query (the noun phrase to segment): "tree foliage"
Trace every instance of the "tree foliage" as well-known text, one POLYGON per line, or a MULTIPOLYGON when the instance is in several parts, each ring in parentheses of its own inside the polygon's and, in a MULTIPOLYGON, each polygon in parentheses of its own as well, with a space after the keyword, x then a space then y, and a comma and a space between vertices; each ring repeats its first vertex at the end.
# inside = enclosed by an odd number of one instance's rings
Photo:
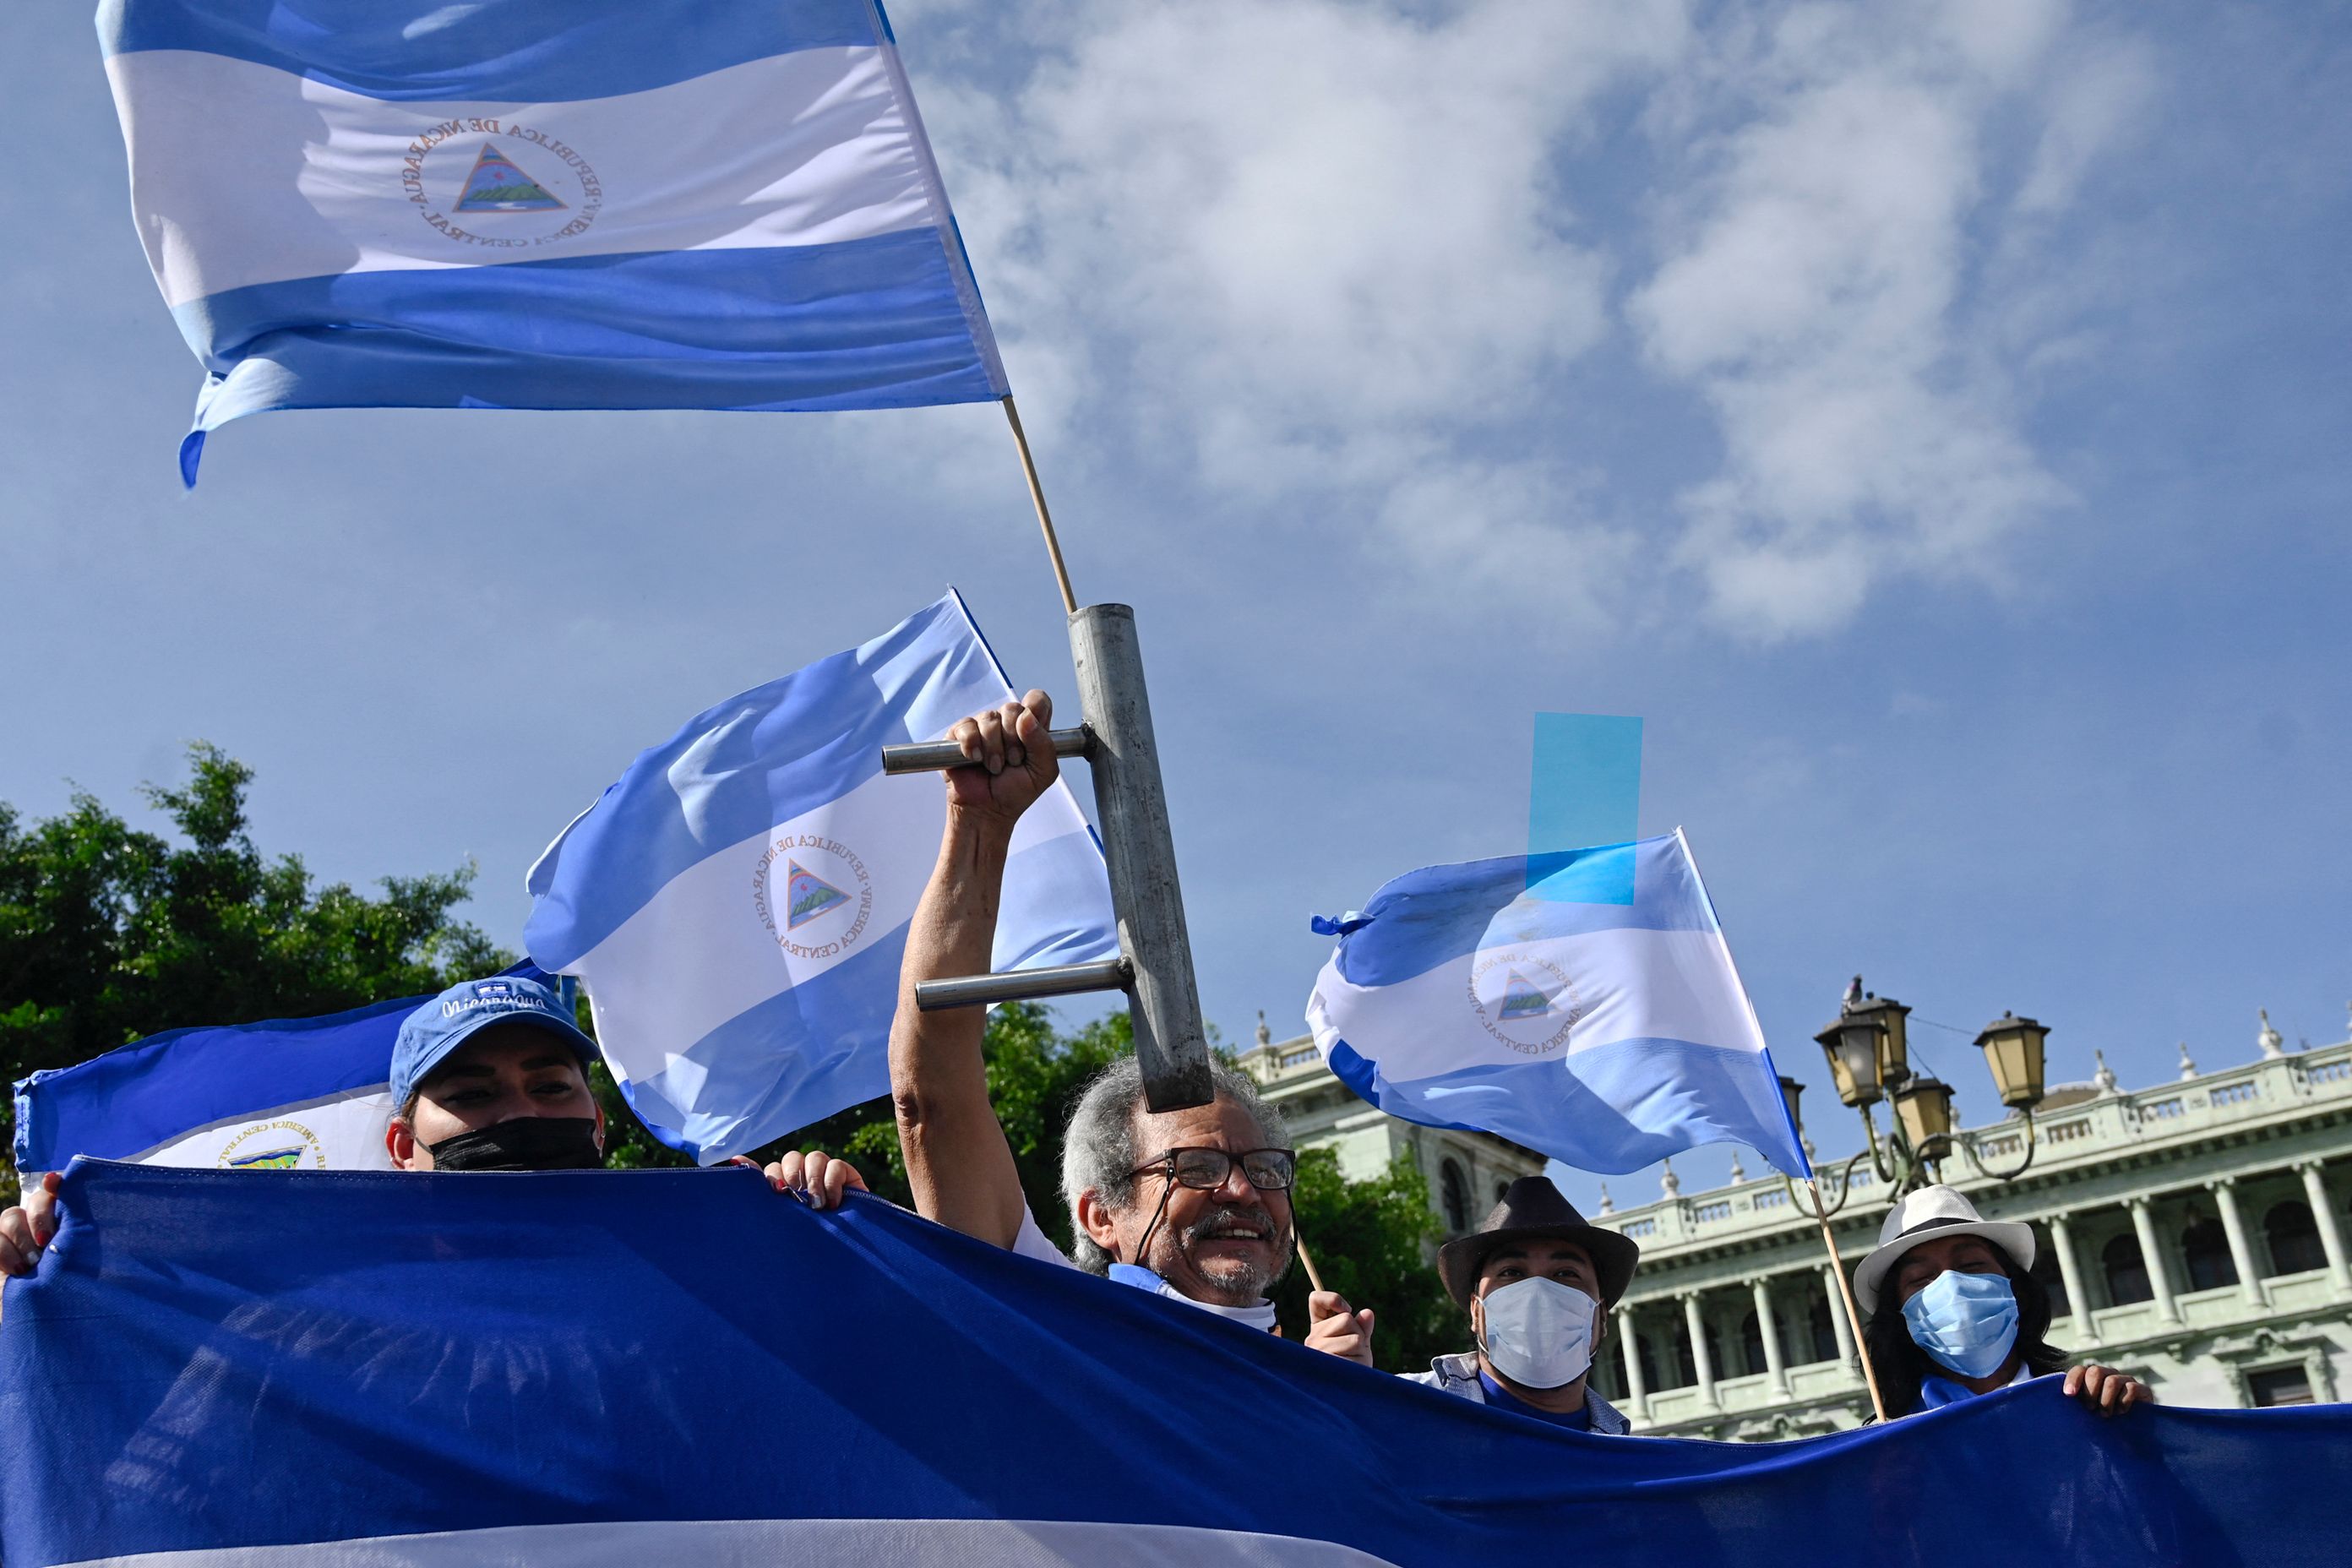
MULTIPOLYGON (((252 769, 202 742, 189 748, 190 776, 182 787, 144 786, 142 793, 177 828, 176 838, 136 828, 87 793, 76 793, 66 814, 28 822, 0 802, 0 1082, 11 1082, 38 1069, 65 1067, 164 1028, 329 1013, 439 987, 512 963, 479 930, 454 915, 469 895, 475 869, 382 879, 374 897, 341 882, 319 885, 298 855, 266 858, 252 841, 246 806, 252 769)), ((13 1137, 13 1100, 0 1096, 0 1149, 13 1137)))
MULTIPOLYGON (((1400 1153, 1380 1178, 1353 1182, 1343 1179, 1334 1150, 1310 1149, 1300 1153, 1294 1195, 1295 1224, 1327 1288, 1339 1293, 1354 1307, 1374 1310, 1373 1350, 1377 1363, 1384 1371, 1426 1372, 1433 1357, 1468 1347, 1467 1316, 1445 1294, 1425 1251, 1444 1232, 1432 1207, 1425 1176, 1409 1155, 1400 1153)), ((1307 1327, 1308 1282, 1303 1267, 1293 1267, 1273 1295, 1286 1333, 1299 1338, 1307 1327)))

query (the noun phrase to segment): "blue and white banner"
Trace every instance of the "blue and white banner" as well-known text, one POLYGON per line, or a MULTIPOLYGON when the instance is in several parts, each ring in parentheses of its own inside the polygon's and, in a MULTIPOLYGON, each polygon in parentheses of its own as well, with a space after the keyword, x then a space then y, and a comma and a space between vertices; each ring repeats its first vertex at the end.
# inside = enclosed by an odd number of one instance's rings
MULTIPOLYGON (((878 754, 884 743, 940 739, 961 718, 1017 696, 958 595, 951 593, 878 638, 726 701, 694 718, 666 744, 648 751, 551 845, 528 877, 535 902, 524 937, 542 968, 582 977, 605 1058, 638 1115, 657 1136, 712 1164, 887 1091, 887 1040, 908 921, 936 862, 946 807, 937 776, 884 776, 878 754)), ((996 931, 993 968, 1000 971, 1115 957, 1118 944, 1102 852, 1065 783, 1026 812, 1014 833, 996 931)))
MULTIPOLYGON (((76 1155, 160 1165, 230 1169, 379 1170, 391 1168, 384 1135, 394 1110, 388 1082, 394 1037, 404 1018, 431 997, 419 994, 320 1016, 184 1028, 160 1033, 68 1068, 38 1071, 15 1084, 16 1122, 13 1159, 20 1173, 62 1169, 76 1155)), ((550 979, 526 962, 502 973, 550 979)))
POLYGON ((1368 1102, 1406 1121, 1494 1131, 1585 1171, 1628 1172, 1700 1144, 1736 1140, 1798 1178, 1811 1174, 1778 1086, 1775 1067, 1686 844, 1679 833, 1610 847, 1426 868, 1384 884, 1359 915, 1314 926, 1340 939, 1307 1004, 1307 1021, 1329 1068, 1368 1102))
POLYGON ((1789 1568, 1976 1561, 2004 1565, 2336 1563, 2352 1534, 2352 1491, 2323 1479, 2352 1469, 2352 1415, 2339 1405, 2244 1412, 2155 1408, 2103 1422, 2045 1379, 1877 1427, 1781 1445, 1655 1441, 1573 1433, 1375 1372, 1130 1288, 984 1246, 866 1196, 820 1215, 773 1193, 754 1172, 236 1175, 80 1163, 66 1173, 57 1237, 32 1279, 7 1281, 0 1339, 0 1555, 11 1567, 359 1568, 493 1563, 511 1565, 954 1563, 963 1568, 1129 1563, 1181 1568, 1591 1562, 1789 1568))
POLYGON ((238 0, 101 0, 98 26, 129 153, 133 214, 167 306, 208 374, 181 465, 193 485, 205 432, 250 412, 329 406, 766 409, 879 408, 995 399, 1007 390, 995 346, 887 22, 876 0, 311 0, 295 7, 238 0))

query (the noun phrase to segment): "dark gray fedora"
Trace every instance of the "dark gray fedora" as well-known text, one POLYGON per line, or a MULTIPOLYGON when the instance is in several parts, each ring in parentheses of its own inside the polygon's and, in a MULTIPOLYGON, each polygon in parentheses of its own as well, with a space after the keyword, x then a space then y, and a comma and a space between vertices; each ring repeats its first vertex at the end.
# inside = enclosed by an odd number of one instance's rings
POLYGON ((1468 1307, 1485 1260, 1494 1250, 1512 1242, 1541 1238, 1571 1241, 1582 1246, 1591 1257, 1604 1304, 1614 1304, 1628 1286, 1638 1263, 1639 1247, 1622 1234, 1588 1223, 1547 1176, 1528 1176, 1512 1182, 1498 1203, 1476 1229, 1442 1246, 1437 1256, 1442 1283, 1460 1306, 1468 1307))

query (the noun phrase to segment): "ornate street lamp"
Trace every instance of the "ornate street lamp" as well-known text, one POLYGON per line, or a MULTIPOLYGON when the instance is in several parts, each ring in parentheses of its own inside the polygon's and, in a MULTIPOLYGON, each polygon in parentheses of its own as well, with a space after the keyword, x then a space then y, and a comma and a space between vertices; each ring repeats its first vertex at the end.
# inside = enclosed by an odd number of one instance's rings
POLYGON ((1800 1102, 1805 1087, 1801 1081, 1785 1075, 1778 1075, 1778 1082, 1790 1126, 1794 1129, 1801 1127, 1800 1102))
MULTIPOLYGON (((2037 1149, 2032 1111, 2043 1097, 2043 1070, 2047 1029, 2034 1020, 2004 1014, 1977 1037, 2002 1102, 2023 1119, 2024 1158, 2010 1170, 1994 1169, 1983 1161, 1978 1134, 1954 1130, 1951 1087, 1908 1066, 1906 1027, 1909 1006, 1864 992, 1858 976, 1838 1018, 1813 1037, 1822 1048, 1841 1100, 1861 1113, 1868 1146, 1846 1161, 1829 1180, 1835 1193, 1822 1202, 1825 1214, 1833 1215, 1848 1202, 1854 1166, 1867 1157, 1874 1173, 1896 1195, 1941 1177, 1936 1167, 1958 1147, 1979 1173, 2003 1181, 2015 1180, 2032 1164, 2037 1149), (1871 1107, 1890 1098, 1894 1126, 1882 1142, 1871 1107)), ((1780 1089, 1793 1125, 1797 1125, 1801 1086, 1783 1077, 1780 1089)))
POLYGON ((1927 1074, 1913 1076, 1893 1097, 1899 1130, 1906 1139, 1919 1162, 1936 1163, 1948 1156, 1952 1144, 1952 1089, 1927 1074))
POLYGON ((1879 1016, 1846 1012, 1813 1037, 1824 1050, 1840 1100, 1848 1106, 1865 1110, 1883 1098, 1881 1080, 1882 1040, 1886 1026, 1879 1016))

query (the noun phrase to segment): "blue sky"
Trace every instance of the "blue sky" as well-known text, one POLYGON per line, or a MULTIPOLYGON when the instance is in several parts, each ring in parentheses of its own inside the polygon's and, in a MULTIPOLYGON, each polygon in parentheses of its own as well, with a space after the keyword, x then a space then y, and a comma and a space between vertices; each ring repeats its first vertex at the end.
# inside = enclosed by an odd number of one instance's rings
MULTIPOLYGON (((1522 846, 1533 711, 1635 713, 1645 719, 1644 830, 1687 828, 1781 1064, 1810 1082, 1822 1151, 1851 1147, 1810 1038, 1852 973, 1964 1033, 2009 1006, 2051 1024, 2053 1079, 2087 1078, 2096 1046, 2129 1084, 2250 1058, 2261 1005, 2292 1043, 2345 1037, 2352 900, 2352 563, 2347 527, 2352 37, 2344 5, 1759 5, 901 2, 893 13, 1085 596, 1135 604, 1150 665, 1205 1006, 1228 1037, 1293 1031, 1326 944, 1306 927, 1410 867, 1522 846)), ((256 765, 258 837, 349 879, 479 861, 478 921, 516 943, 530 859, 635 752, 709 702, 877 632, 956 583, 1020 679, 1069 691, 1060 615, 1000 416, 988 406, 836 416, 337 412, 263 416, 217 435, 193 497, 173 467, 198 378, 157 297, 127 215, 120 141, 86 15, 20 5, 0 19, 0 67, 21 142, 1 191, 0 325, 0 798, 45 815, 77 784, 120 805, 205 737, 256 765)), ((1979 1121, 1996 1109, 1965 1037, 1915 1025, 1914 1037, 1979 1121)), ((1686 1185, 1720 1173, 1720 1150, 1684 1163, 1686 1185)))

